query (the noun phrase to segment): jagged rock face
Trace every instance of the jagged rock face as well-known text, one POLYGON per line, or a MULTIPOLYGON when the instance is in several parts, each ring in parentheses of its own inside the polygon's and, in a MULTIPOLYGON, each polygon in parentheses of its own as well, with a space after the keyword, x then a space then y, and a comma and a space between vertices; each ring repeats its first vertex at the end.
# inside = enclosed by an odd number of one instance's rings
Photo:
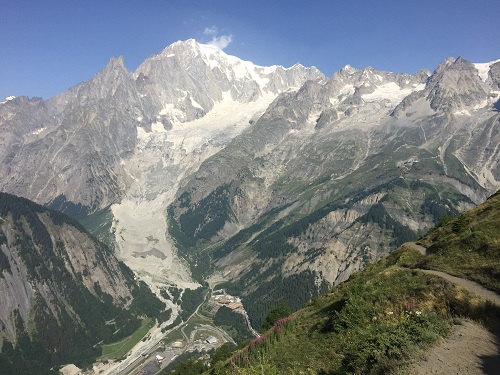
POLYGON ((49 100, 18 98, 0 105, 0 125, 2 132, 0 157, 1 189, 43 203, 52 202, 53 207, 64 210, 69 203, 79 205, 80 213, 86 214, 119 201, 132 181, 122 164, 135 153, 138 137, 137 128, 141 127, 146 132, 171 129, 174 124, 180 124, 204 117, 217 103, 229 98, 233 101, 243 103, 253 102, 266 95, 272 98, 288 88, 301 85, 305 80, 324 77, 317 69, 306 68, 298 65, 289 69, 259 67, 227 55, 216 49, 190 41, 173 43, 158 55, 150 57, 133 74, 125 68, 122 58, 112 59, 108 65, 90 81, 80 84, 49 100))
MULTIPOLYGON (((116 200, 122 188, 117 184, 115 166, 119 160, 132 153, 136 140, 136 121, 131 114, 131 104, 137 96, 131 88, 131 74, 126 71, 122 62, 113 60, 103 72, 96 75, 92 81, 81 84, 60 96, 41 103, 35 109, 22 106, 15 108, 16 114, 1 124, 2 129, 16 129, 15 138, 10 140, 2 150, 1 172, 3 177, 2 190, 28 197, 42 203, 47 203, 60 196, 64 196, 66 200, 85 206, 91 211, 116 200), (38 120, 31 126, 26 126, 25 116, 32 116, 38 120)), ((21 102, 28 101, 21 97, 21 102)))
POLYGON ((117 255, 154 288, 174 285, 184 288, 195 288, 199 285, 192 279, 184 260, 176 254, 175 246, 169 237, 165 211, 184 177, 196 171, 202 162, 219 151, 237 135, 255 121, 281 92, 299 87, 308 79, 325 79, 317 69, 296 65, 288 69, 279 66, 261 67, 225 54, 221 51, 189 40, 175 43, 156 55, 149 57, 134 73, 127 71, 121 58, 114 59, 90 81, 78 85, 47 101, 19 98, 0 105, 0 114, 2 134, 0 156, 0 189, 26 197, 77 217, 88 215, 104 208, 108 210, 113 234, 110 242, 116 250, 117 255))
POLYGON ((488 73, 489 77, 493 83, 493 87, 496 89, 500 89, 500 62, 496 62, 490 66, 490 69, 488 73))
MULTIPOLYGON (((415 239, 447 212, 452 214, 478 203, 500 187, 498 134, 500 116, 494 106, 497 94, 494 80, 484 78, 473 64, 460 58, 447 60, 432 74, 422 71, 415 75, 392 74, 368 68, 361 70, 346 67, 327 80, 306 82, 299 90, 281 94, 253 126, 245 130, 222 150, 202 163, 197 171, 183 182, 169 211, 170 221, 177 224, 177 229, 206 248, 208 244, 214 248, 214 259, 223 276, 241 289, 249 304, 256 303, 265 292, 262 286, 275 280, 313 273, 319 289, 324 282, 330 285, 345 280, 351 273, 387 253, 406 240, 415 239)), ((285 289, 281 290, 284 299, 294 299, 285 289)))
POLYGON ((202 45, 191 39, 185 42, 178 42, 168 47, 159 54, 148 59, 138 67, 135 75, 139 91, 144 98, 171 122, 187 122, 202 117, 212 109, 215 102, 222 101, 226 92, 232 100, 244 103, 251 102, 268 93, 276 95, 292 87, 297 87, 309 79, 318 79, 324 77, 316 68, 307 68, 297 65, 289 69, 281 67, 260 67, 248 62, 227 55, 216 48, 206 45, 202 45))
MULTIPOLYGON (((180 215, 189 210, 196 210, 195 205, 217 186, 228 184, 239 186, 242 180, 258 185, 258 188, 239 190, 238 197, 250 191, 259 191, 261 196, 268 196, 264 201, 255 200, 255 194, 251 194, 253 205, 259 205, 258 211, 265 210, 278 192, 275 183, 285 173, 294 179, 299 180, 306 184, 325 173, 325 166, 331 164, 328 148, 334 146, 336 141, 330 138, 340 136, 336 131, 355 121, 349 119, 356 114, 377 116, 371 121, 377 122, 386 112, 384 108, 391 105, 392 101, 402 98, 415 90, 423 88, 426 77, 375 71, 371 68, 356 71, 352 68, 342 70, 326 82, 308 81, 299 90, 282 94, 268 109, 254 126, 248 129, 217 154, 206 160, 178 194, 179 201, 174 204, 176 214, 180 215), (319 161, 313 164, 300 157, 307 155, 319 161), (185 204, 186 194, 189 194, 189 205, 185 204)), ((358 162, 356 155, 347 153, 340 155, 336 153, 332 157, 340 157, 336 164, 339 168, 347 170, 350 163, 358 162)), ((366 152, 364 140, 357 137, 357 130, 348 130, 346 138, 352 137, 352 142, 357 143, 359 147, 348 147, 363 156, 366 152)), ((248 207, 244 207, 244 215, 249 215, 248 207)))
POLYGON ((488 98, 489 88, 481 81, 477 70, 473 64, 460 57, 457 59, 448 59, 439 66, 434 73, 429 82, 430 91, 427 97, 430 103, 431 108, 438 110, 449 110, 467 108, 479 105, 488 98))
POLYGON ((184 257, 203 272, 212 271, 206 259, 210 258, 226 280, 238 286, 252 304, 260 295, 270 295, 264 285, 274 285, 289 301, 295 297, 278 280, 304 279, 318 289, 346 279, 352 272, 395 248, 401 240, 415 238, 445 213, 454 213, 481 200, 500 187, 499 155, 498 62, 474 65, 461 58, 445 60, 433 73, 423 70, 414 75, 378 71, 372 68, 357 69, 347 66, 327 79, 314 68, 259 67, 190 40, 173 44, 145 61, 133 74, 125 69, 122 59, 115 59, 91 81, 75 87, 48 101, 20 98, 0 105, 0 118, 2 122, 1 188, 63 209, 71 201, 87 213, 109 205, 117 252, 140 276, 154 283, 176 284, 191 287, 194 283, 175 251, 182 248, 184 257))
POLYGON ((125 275, 116 257, 106 248, 95 240, 78 225, 72 224, 63 217, 30 202, 4 193, 0 193, 1 212, 0 217, 0 293, 2 297, 0 308, 0 338, 15 343, 19 335, 26 330, 30 334, 43 328, 35 326, 38 321, 35 315, 41 310, 61 325, 64 317, 69 316, 76 322, 87 324, 74 304, 75 295, 89 303, 88 309, 92 309, 91 302, 85 293, 91 294, 98 300, 124 308, 130 303, 132 299, 130 275, 125 275))

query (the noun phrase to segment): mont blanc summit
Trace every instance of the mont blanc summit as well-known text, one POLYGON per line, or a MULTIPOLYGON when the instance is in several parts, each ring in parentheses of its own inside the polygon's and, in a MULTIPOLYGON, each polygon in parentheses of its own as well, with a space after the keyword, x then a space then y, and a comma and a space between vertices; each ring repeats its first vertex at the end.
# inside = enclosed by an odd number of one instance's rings
POLYGON ((144 61, 134 73, 127 71, 122 58, 113 58, 106 67, 91 80, 78 85, 49 100, 21 97, 4 102, 0 109, 2 136, 1 158, 2 190, 14 193, 79 217, 104 209, 112 211, 116 246, 123 259, 130 260, 132 269, 154 274, 155 279, 167 279, 174 283, 191 282, 184 266, 176 267, 172 265, 176 258, 166 237, 166 208, 173 198, 182 178, 195 171, 201 162, 224 147, 229 141, 252 123, 281 92, 299 88, 305 81, 325 78, 318 70, 297 65, 287 69, 280 66, 261 67, 228 55, 212 46, 200 44, 192 40, 175 43, 144 61))
POLYGON ((281 67, 263 68, 240 60, 210 46, 189 40, 175 43, 160 53, 149 58, 134 73, 127 71, 122 58, 113 58, 106 67, 91 80, 80 84, 48 100, 20 97, 3 103, 1 110, 2 128, 2 175, 10 175, 8 181, 2 181, 2 189, 28 197, 42 203, 66 201, 81 205, 83 212, 89 213, 119 200, 127 186, 122 177, 127 174, 120 163, 133 154, 142 129, 146 132, 170 128, 175 124, 186 124, 203 117, 215 107, 232 103, 253 103, 259 100, 258 110, 262 111, 280 92, 299 86, 307 80, 324 77, 317 69, 297 66, 287 69, 281 67))

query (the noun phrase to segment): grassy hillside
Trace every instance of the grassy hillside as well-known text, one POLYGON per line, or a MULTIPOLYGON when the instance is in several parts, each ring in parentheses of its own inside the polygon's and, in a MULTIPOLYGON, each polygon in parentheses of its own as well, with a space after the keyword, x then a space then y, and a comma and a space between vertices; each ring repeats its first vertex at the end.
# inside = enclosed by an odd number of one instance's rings
POLYGON ((210 374, 378 374, 405 373, 408 364, 419 357, 424 351, 449 333, 454 324, 459 324, 461 317, 472 318, 498 330, 500 308, 439 277, 426 274, 416 268, 424 265, 430 268, 437 268, 470 278, 490 287, 499 283, 498 256, 500 217, 498 210, 500 206, 500 194, 497 193, 481 206, 456 218, 431 231, 421 242, 430 248, 430 255, 424 256, 410 246, 403 246, 389 256, 353 275, 350 280, 336 287, 326 294, 312 300, 304 308, 288 318, 278 321, 273 328, 260 338, 254 340, 233 355, 229 360, 215 364, 210 374))
POLYGON ((428 248, 428 254, 418 267, 439 270, 460 277, 466 278, 475 281, 500 294, 500 192, 497 192, 484 203, 476 208, 462 214, 458 217, 433 229, 420 241, 422 245, 428 248))

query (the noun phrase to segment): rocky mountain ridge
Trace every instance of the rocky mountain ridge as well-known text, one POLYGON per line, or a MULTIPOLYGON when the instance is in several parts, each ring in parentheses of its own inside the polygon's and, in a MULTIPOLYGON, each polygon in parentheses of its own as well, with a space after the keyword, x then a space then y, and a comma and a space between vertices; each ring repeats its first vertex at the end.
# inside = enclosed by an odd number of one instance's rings
MULTIPOLYGON (((183 182, 168 213, 179 247, 193 248, 199 246, 201 258, 209 247, 221 276, 252 304, 270 305, 277 298, 293 304, 294 292, 287 294, 284 280, 301 275, 311 283, 310 271, 319 293, 324 283, 330 285, 347 279, 351 273, 386 254, 404 241, 416 238, 445 214, 455 214, 482 201, 500 186, 498 90, 493 77, 499 63, 489 63, 488 75, 480 75, 476 65, 459 58, 446 60, 431 74, 423 70, 416 75, 399 75, 366 68, 358 71, 348 66, 327 80, 306 82, 298 91, 281 94, 255 124, 236 137, 222 150, 202 163, 198 171, 183 182), (273 293, 268 292, 269 285, 274 285, 273 293)), ((254 316, 265 315, 256 311, 250 311, 254 316)))
POLYGON ((133 74, 127 70, 121 57, 112 59, 106 67, 91 80, 80 84, 48 100, 20 97, 7 101, 1 105, 2 147, 2 176, 8 176, 1 185, 2 190, 21 195, 41 203, 52 202, 54 207, 64 210, 66 201, 80 206, 80 214, 88 214, 119 200, 128 185, 116 176, 127 175, 120 163, 132 155, 137 142, 138 126, 150 133, 152 128, 163 130, 172 128, 172 124, 180 124, 201 118, 211 111, 215 104, 228 97, 239 104, 253 102, 267 94, 272 98, 282 91, 302 84, 306 80, 324 77, 318 70, 297 66, 287 69, 279 67, 267 68, 258 67, 196 42, 189 40, 175 43, 159 54, 148 58, 133 74))
POLYGON ((325 78, 318 70, 297 65, 290 68, 256 66, 206 45, 190 40, 175 43, 156 55, 151 56, 133 73, 126 69, 122 58, 115 58, 89 82, 84 82, 49 100, 16 98, 0 106, 1 130, 0 173, 3 177, 0 190, 24 196, 77 217, 81 217, 102 209, 111 211, 113 238, 111 242, 120 257, 152 285, 161 284, 196 287, 183 260, 176 253, 166 234, 165 208, 172 200, 180 180, 187 174, 194 172, 202 161, 220 150, 233 138, 263 113, 271 101, 281 92, 301 86, 306 80, 325 78))
POLYGON ((347 66, 327 79, 316 68, 259 67, 192 40, 175 43, 145 61, 134 73, 127 71, 121 58, 114 59, 93 80, 81 84, 49 100, 15 98, 0 105, 1 189, 28 197, 51 207, 96 221, 107 220, 104 226, 118 256, 154 288, 168 286, 193 287, 211 274, 211 282, 228 282, 258 310, 248 312, 258 321, 278 298, 300 304, 327 286, 345 280, 355 270, 393 250, 402 241, 414 238, 446 214, 453 214, 480 202, 499 187, 499 62, 473 64, 462 58, 448 58, 432 73, 426 70, 413 74, 383 72, 372 68, 357 69, 347 66), (300 299, 282 289, 293 282, 308 290, 300 299))

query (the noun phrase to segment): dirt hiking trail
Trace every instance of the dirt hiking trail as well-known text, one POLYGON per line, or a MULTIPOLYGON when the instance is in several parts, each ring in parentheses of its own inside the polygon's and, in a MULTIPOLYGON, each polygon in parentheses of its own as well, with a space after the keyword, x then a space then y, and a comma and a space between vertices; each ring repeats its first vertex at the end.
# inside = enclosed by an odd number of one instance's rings
POLYGON ((497 338, 485 328, 479 324, 466 320, 464 320, 462 325, 454 326, 452 333, 443 342, 427 351, 423 359, 411 367, 410 374, 415 375, 449 375, 447 374, 481 375, 485 374, 492 375, 496 375, 500 374, 500 361, 497 338))
MULTIPOLYGON (((479 284, 475 282, 465 279, 453 276, 443 272, 439 271, 419 269, 422 272, 440 277, 464 288, 471 292, 480 296, 499 306, 500 306, 500 296, 494 292, 490 291, 479 284)), ((427 249, 424 247, 413 242, 405 244, 412 247, 417 250, 423 255, 427 255, 427 249)), ((500 367, 498 374, 500 375, 500 367)))
MULTIPOLYGON (((424 358, 410 368, 410 375, 446 375, 450 374, 481 375, 500 375, 500 345, 499 338, 482 325, 465 319, 462 324, 454 326, 452 333, 443 342, 427 351, 424 358)), ((422 272, 440 277, 464 288, 471 292, 480 296, 500 307, 500 296, 493 292, 472 281, 456 277, 443 272, 430 270, 421 270, 422 272)), ((407 243, 424 255, 426 255, 426 248, 414 243, 407 243)))

